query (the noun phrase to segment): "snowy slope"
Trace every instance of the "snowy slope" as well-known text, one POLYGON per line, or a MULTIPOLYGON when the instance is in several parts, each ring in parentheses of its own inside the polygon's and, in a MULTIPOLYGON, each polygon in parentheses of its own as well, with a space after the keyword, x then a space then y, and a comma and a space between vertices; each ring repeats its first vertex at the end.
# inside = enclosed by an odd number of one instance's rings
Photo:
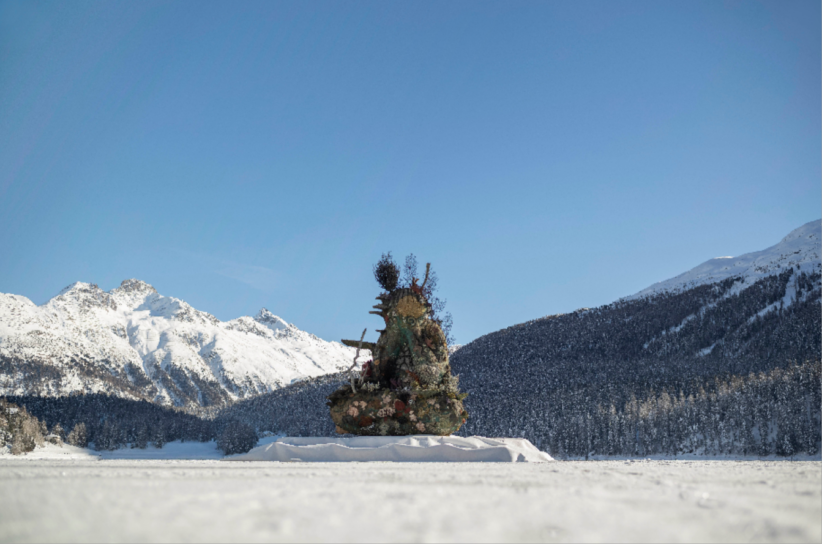
POLYGON ((810 273, 819 272, 822 267, 822 220, 816 220, 799 227, 790 233, 777 244, 761 251, 744 254, 738 257, 720 257, 712 259, 676 277, 656 283, 626 299, 633 299, 670 291, 681 292, 700 285, 718 282, 731 277, 741 277, 745 280, 734 289, 738 291, 767 276, 776 274, 793 267, 802 272, 810 273))
POLYGON ((92 284, 76 282, 40 307, 23 296, 0 293, 0 394, 24 394, 57 395, 75 392, 102 392, 144 399, 164 404, 212 406, 270 391, 293 381, 328 373, 350 364, 355 350, 334 342, 327 342, 301 330, 264 309, 254 318, 244 316, 224 323, 176 298, 162 296, 151 286, 139 280, 125 280, 118 288, 106 292, 92 284))

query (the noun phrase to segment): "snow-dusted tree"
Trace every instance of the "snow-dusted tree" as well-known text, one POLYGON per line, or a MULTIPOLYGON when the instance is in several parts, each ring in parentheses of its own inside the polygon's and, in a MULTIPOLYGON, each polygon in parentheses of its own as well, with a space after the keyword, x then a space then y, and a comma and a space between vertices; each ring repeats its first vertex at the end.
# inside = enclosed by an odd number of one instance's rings
POLYGON ((137 429, 135 438, 132 443, 132 447, 141 449, 145 449, 147 447, 149 439, 149 432, 148 428, 145 423, 139 424, 137 429))
POLYGON ((19 454, 31 451, 37 446, 42 446, 44 443, 44 437, 41 428, 41 421, 29 415, 24 408, 20 408, 15 419, 12 424, 11 454, 19 454))
POLYGON ((94 435, 94 448, 99 451, 114 450, 120 446, 118 438, 119 434, 117 429, 111 421, 107 419, 103 424, 101 429, 94 435))
POLYGON ((217 439, 217 447, 227 455, 242 453, 246 452, 253 448, 258 442, 258 436, 255 430, 248 424, 235 420, 230 420, 225 423, 217 439))
POLYGON ((66 438, 66 442, 71 445, 84 448, 88 446, 88 436, 85 423, 81 422, 75 425, 66 438))

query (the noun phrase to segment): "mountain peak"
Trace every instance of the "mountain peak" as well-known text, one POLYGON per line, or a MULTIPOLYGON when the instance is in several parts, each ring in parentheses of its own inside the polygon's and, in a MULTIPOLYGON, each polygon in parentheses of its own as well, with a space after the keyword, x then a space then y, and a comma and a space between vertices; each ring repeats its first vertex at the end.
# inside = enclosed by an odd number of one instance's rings
POLYGON ((93 284, 85 282, 76 281, 61 290, 56 296, 60 296, 73 291, 86 292, 97 291, 101 291, 97 284, 93 284))
POLYGON ((748 285, 766 276, 779 273, 789 268, 817 273, 822 267, 822 220, 816 220, 805 224, 791 232, 778 243, 763 250, 744 254, 737 257, 718 257, 707 261, 684 273, 664 281, 656 283, 626 299, 653 295, 665 291, 681 291, 705 284, 718 282, 731 277, 741 277, 744 281, 744 285, 748 285))
POLYGON ((258 314, 254 318, 254 320, 274 330, 278 330, 288 328, 289 324, 281 318, 275 315, 265 308, 262 308, 258 314))
POLYGON ((782 244, 801 238, 806 238, 810 240, 817 239, 817 244, 822 234, 822 219, 811 221, 792 231, 779 243, 782 244))
POLYGON ((177 298, 159 295, 151 285, 136 279, 127 279, 118 287, 107 292, 90 283, 76 282, 39 307, 24 297, 0 293, 0 361, 11 365, 10 376, 21 376, 20 380, 9 379, 0 372, 0 395, 19 393, 48 396, 82 392, 99 392, 181 406, 205 406, 224 405, 238 399, 271 391, 294 380, 331 373, 351 359, 353 349, 336 343, 324 341, 289 324, 264 308, 254 318, 244 317, 224 323, 177 298))
POLYGON ((130 293, 134 292, 139 293, 156 293, 157 291, 154 287, 147 283, 137 279, 127 279, 122 281, 117 290, 124 292, 130 293))

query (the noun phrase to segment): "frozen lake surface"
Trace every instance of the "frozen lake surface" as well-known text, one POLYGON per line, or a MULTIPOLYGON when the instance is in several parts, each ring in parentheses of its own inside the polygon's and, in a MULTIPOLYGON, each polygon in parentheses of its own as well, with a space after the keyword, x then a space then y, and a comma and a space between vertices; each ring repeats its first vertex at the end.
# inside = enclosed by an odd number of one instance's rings
POLYGON ((216 460, 99 460, 81 457, 61 459, 0 458, 0 542, 363 541, 556 541, 695 542, 699 541, 822 542, 822 463, 817 461, 590 461, 541 463, 327 463, 223 462, 216 460))

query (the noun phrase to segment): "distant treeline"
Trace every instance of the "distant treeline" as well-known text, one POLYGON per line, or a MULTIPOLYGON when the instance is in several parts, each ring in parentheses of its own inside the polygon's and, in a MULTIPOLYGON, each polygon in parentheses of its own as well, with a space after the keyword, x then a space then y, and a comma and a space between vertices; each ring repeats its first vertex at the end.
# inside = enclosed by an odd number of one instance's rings
MULTIPOLYGON (((487 436, 522 436, 559 458, 595 455, 645 456, 655 454, 677 455, 689 453, 708 455, 735 454, 759 456, 774 455, 816 454, 821 442, 822 362, 815 360, 763 373, 692 385, 696 392, 651 391, 641 399, 612 387, 593 387, 534 399, 514 414, 495 411, 493 406, 472 416, 475 433, 487 436), (625 405, 614 405, 613 400, 629 396, 625 405)), ((215 418, 208 419, 145 402, 100 395, 81 395, 54 398, 26 396, 0 398, 0 446, 10 444, 13 454, 29 451, 50 436, 80 447, 91 444, 96 450, 111 450, 123 447, 145 448, 149 444, 159 447, 170 441, 216 441, 225 453, 245 452, 256 444, 259 431, 281 432, 293 436, 329 436, 335 433, 325 405, 325 397, 343 382, 341 374, 306 381, 226 408, 215 418)))
MULTIPOLYGON (((149 443, 160 447, 167 442, 176 440, 193 441, 207 441, 215 438, 217 431, 214 422, 177 409, 156 405, 143 400, 132 400, 101 394, 88 394, 59 397, 20 396, 6 396, 5 401, 24 408, 32 416, 40 420, 50 430, 57 426, 69 432, 79 425, 85 429, 85 443, 93 442, 94 447, 99 450, 112 450, 128 445, 144 449, 149 443)), ((82 443, 74 445, 86 446, 82 443)))
POLYGON ((254 427, 228 413, 215 417, 204 410, 202 415, 191 414, 180 408, 164 407, 142 400, 133 400, 102 394, 81 394, 59 397, 21 396, 7 396, 0 399, 0 447, 8 445, 13 453, 21 453, 43 444, 49 435, 52 442, 64 442, 81 447, 91 446, 97 450, 115 450, 123 447, 144 448, 150 445, 158 447, 175 440, 201 442, 216 440, 219 448, 228 454, 248 451, 258 442, 258 434, 254 427))
POLYGON ((180 408, 164 407, 142 400, 133 400, 101 394, 74 395, 61 397, 21 396, 5 396, 0 401, 20 415, 15 418, 33 423, 8 425, 0 418, 0 446, 11 445, 16 435, 17 442, 26 446, 13 448, 15 453, 32 450, 35 443, 42 444, 46 435, 59 436, 70 444, 84 447, 88 445, 97 450, 112 450, 124 447, 144 448, 150 445, 161 447, 169 441, 204 441, 217 440, 218 445, 226 454, 247 451, 257 443, 259 433, 267 431, 284 433, 293 436, 326 436, 334 434, 334 426, 328 414, 325 397, 338 387, 344 379, 343 374, 333 374, 310 379, 230 406, 217 413, 204 410, 197 415, 180 408), (67 440, 64 430, 68 431, 73 439, 67 440))

